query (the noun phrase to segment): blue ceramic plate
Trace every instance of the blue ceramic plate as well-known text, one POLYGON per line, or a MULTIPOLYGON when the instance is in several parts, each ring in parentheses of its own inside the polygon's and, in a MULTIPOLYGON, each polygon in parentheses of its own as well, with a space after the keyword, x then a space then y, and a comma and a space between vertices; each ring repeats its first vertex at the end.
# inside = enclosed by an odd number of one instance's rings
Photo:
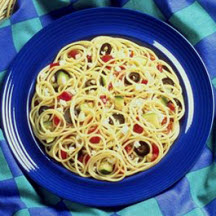
POLYGON ((2 104, 1 109, 4 131, 5 135, 14 155, 21 166, 28 175, 41 186, 64 198, 81 203, 94 206, 116 206, 129 204, 143 200, 153 196, 161 192, 173 184, 186 174, 198 158, 202 151, 210 131, 212 123, 214 106, 212 89, 206 69, 203 63, 197 53, 184 37, 171 27, 164 23, 156 19, 144 14, 128 10, 112 8, 101 8, 81 11, 62 18, 45 28, 37 34, 28 42, 17 56, 10 69, 6 78, 2 95, 2 104), (35 87, 36 76, 41 69, 52 61, 60 49, 67 44, 76 41, 84 39, 90 39, 99 35, 108 35, 126 38, 151 48, 162 58, 171 64, 179 77, 183 90, 186 106, 186 113, 184 117, 181 121, 181 131, 178 138, 168 153, 159 164, 148 170, 126 178, 122 181, 115 183, 100 181, 88 178, 84 178, 70 172, 54 161, 47 156, 40 147, 40 143, 35 139, 31 129, 28 117, 31 98, 35 87))

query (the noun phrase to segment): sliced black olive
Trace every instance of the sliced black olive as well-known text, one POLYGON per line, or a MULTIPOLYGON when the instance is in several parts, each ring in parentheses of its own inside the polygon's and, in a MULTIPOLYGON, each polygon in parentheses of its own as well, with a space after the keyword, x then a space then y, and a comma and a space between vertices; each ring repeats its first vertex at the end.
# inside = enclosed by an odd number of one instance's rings
POLYGON ((85 87, 95 86, 96 84, 96 80, 92 79, 90 79, 85 82, 85 87))
POLYGON ((39 115, 46 110, 50 108, 49 106, 41 106, 39 109, 39 115))
MULTIPOLYGON (((140 81, 140 74, 136 72, 132 72, 129 74, 129 78, 133 81, 136 82, 136 83, 140 81)), ((129 80, 128 81, 126 77, 124 81, 125 81, 125 84, 130 85, 132 84, 129 80)))
POLYGON ((113 118, 109 118, 109 123, 110 125, 114 125, 114 123, 112 119, 113 118))
POLYGON ((178 99, 174 98, 175 101, 178 107, 182 109, 182 105, 180 101, 178 99))
POLYGON ((168 77, 162 79, 163 84, 171 85, 174 86, 174 84, 173 80, 168 77))
POLYGON ((125 119, 123 115, 121 114, 115 113, 111 116, 113 116, 115 120, 117 120, 120 124, 124 124, 125 123, 125 119))
POLYGON ((104 51, 106 55, 110 54, 112 49, 111 45, 108 43, 104 43, 101 47, 100 51, 100 55, 104 55, 103 54, 104 51))
MULTIPOLYGON (((106 84, 106 78, 103 76, 101 76, 100 79, 100 85, 105 86, 106 84)), ((106 76, 106 74, 103 70, 102 73, 102 74, 106 76)))
POLYGON ((162 66, 164 70, 169 71, 167 72, 171 73, 167 66, 164 65, 162 66))
POLYGON ((70 110, 69 109, 65 111, 64 116, 65 119, 68 124, 72 124, 72 122, 70 114, 70 110))
POLYGON ((143 141, 139 141, 140 145, 138 148, 134 148, 134 149, 137 154, 138 155, 143 157, 144 156, 148 154, 149 154, 150 150, 150 149, 149 145, 145 142, 143 141))
POLYGON ((74 109, 74 113, 77 117, 79 115, 81 111, 79 106, 77 104, 74 109))

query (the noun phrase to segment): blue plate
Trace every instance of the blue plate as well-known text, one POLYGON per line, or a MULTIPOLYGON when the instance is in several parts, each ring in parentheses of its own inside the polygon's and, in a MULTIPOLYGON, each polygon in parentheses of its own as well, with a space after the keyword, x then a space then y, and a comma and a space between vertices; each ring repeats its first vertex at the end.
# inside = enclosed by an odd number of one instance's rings
POLYGON ((25 172, 35 181, 40 185, 60 196, 67 199, 88 205, 97 206, 114 206, 125 205, 140 201, 156 195, 169 187, 186 174, 198 158, 202 151, 210 131, 212 124, 214 108, 213 92, 208 74, 204 65, 194 48, 188 43, 186 39, 170 26, 156 19, 141 13, 129 10, 113 8, 102 8, 98 9, 92 9, 76 12, 60 19, 42 30, 33 37, 24 47, 17 56, 10 69, 6 78, 2 95, 2 104, 1 109, 4 133, 15 157, 25 172), (99 35, 108 35, 126 38, 152 48, 162 58, 169 62, 174 68, 180 80, 183 90, 186 106, 186 113, 184 117, 181 121, 181 131, 178 138, 168 153, 159 164, 148 170, 126 178, 122 181, 114 183, 100 181, 88 178, 84 178, 70 172, 48 157, 41 148, 39 143, 33 135, 29 121, 29 111, 31 98, 35 87, 36 76, 41 69, 52 61, 60 49, 67 44, 79 40, 92 38, 99 35))

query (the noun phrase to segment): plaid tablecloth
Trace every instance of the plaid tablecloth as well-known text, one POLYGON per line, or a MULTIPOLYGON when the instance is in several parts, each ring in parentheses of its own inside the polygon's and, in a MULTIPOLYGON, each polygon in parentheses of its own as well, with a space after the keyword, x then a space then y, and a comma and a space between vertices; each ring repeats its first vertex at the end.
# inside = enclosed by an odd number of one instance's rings
MULTIPOLYGON (((1 132, 0 135, 0 216, 8 216, 12 215, 19 216, 103 216, 171 216, 184 215, 191 216, 216 215, 216 147, 215 136, 216 132, 214 126, 211 135, 201 156, 191 171, 182 179, 172 187, 158 196, 122 209, 99 209, 88 207, 62 199, 52 194, 35 184, 23 174, 13 157, 8 145, 1 132)), ((109 0, 18 0, 12 17, 0 23, 0 80, 2 80, 9 65, 18 52, 27 41, 37 32, 45 26, 60 17, 76 10, 92 7, 113 6, 133 9, 141 11, 168 22, 188 38, 202 57, 207 67, 211 77, 213 85, 216 87, 216 1, 214 0, 109 0)))

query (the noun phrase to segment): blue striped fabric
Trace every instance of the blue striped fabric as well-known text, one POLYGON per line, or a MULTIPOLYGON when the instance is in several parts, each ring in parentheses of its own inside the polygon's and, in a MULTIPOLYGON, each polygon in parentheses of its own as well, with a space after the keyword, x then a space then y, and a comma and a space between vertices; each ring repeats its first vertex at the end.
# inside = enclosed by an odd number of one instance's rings
MULTIPOLYGON (((204 150, 198 161, 187 175, 177 183, 161 194, 148 200, 124 208, 108 209, 102 209, 92 208, 64 200, 42 188, 24 176, 11 153, 11 152, 0 130, 0 216, 8 216, 12 215, 19 216, 96 216, 173 216, 183 215, 190 216, 216 215, 216 156, 215 134, 216 124, 214 124, 213 130, 204 150)), ((147 0, 143 1, 137 0, 56 0, 49 1, 45 0, 17 0, 15 11, 11 18, 0 22, 0 84, 9 65, 23 45, 37 32, 45 26, 62 16, 82 9, 91 7, 114 6, 133 9, 141 11, 168 22, 176 28, 189 39, 201 56, 206 65, 212 80, 212 84, 216 88, 216 62, 215 58, 216 54, 216 0, 147 0)))

